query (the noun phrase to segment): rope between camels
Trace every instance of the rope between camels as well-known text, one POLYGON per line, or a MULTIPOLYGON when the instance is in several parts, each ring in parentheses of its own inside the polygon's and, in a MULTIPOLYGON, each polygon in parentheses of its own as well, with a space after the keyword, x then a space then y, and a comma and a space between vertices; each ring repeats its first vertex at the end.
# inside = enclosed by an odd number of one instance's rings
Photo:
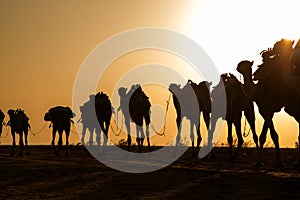
POLYGON ((35 132, 32 131, 30 127, 29 129, 30 133, 34 135, 32 136, 35 136, 41 133, 45 128, 47 124, 47 121, 44 125, 39 131, 35 132))
POLYGON ((150 125, 151 127, 157 135, 161 136, 165 136, 166 124, 167 118, 167 114, 169 107, 170 100, 171 96, 171 91, 169 94, 168 100, 165 102, 167 103, 165 112, 165 116, 164 123, 163 132, 161 133, 156 130, 152 122, 150 122, 150 125))
MULTIPOLYGON (((118 133, 117 134, 115 130, 114 130, 112 125, 110 125, 112 132, 117 136, 119 136, 121 134, 123 126, 123 114, 122 117, 121 121, 122 121, 121 127, 118 133)), ((114 121, 116 125, 118 131, 118 112, 120 111, 117 111, 116 118, 116 122, 114 121)))

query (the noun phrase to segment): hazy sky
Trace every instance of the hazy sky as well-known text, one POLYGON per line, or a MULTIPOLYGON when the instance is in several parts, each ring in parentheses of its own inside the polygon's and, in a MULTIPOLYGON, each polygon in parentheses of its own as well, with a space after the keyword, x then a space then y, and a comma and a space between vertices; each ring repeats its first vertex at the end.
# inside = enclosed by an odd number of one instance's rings
MULTIPOLYGON (((170 29, 186 35, 197 42, 209 55, 221 73, 230 71, 236 74, 235 69, 238 62, 245 59, 254 60, 257 66, 260 61, 259 52, 271 46, 283 37, 297 40, 300 35, 300 28, 297 22, 299 15, 297 1, 283 0, 277 1, 261 0, 237 1, 209 0, 205 1, 147 0, 128 0, 86 1, 72 0, 68 1, 38 0, 17 1, 11 0, 0 0, 0 54, 1 88, 0 108, 6 113, 9 108, 23 108, 29 116, 33 131, 38 131, 44 124, 43 117, 45 112, 51 107, 57 105, 72 105, 72 97, 73 85, 78 71, 85 58, 98 44, 115 34, 131 29, 145 27, 158 27, 170 29)), ((169 59, 170 55, 153 53, 136 58, 140 53, 116 60, 115 65, 120 64, 118 72, 124 71, 124 65, 137 65, 153 62, 169 65, 185 64, 177 58, 169 59)), ((297 138, 297 126, 293 119, 285 114, 280 114, 275 117, 276 127, 279 133, 281 146, 293 146, 297 138)), ((48 128, 38 136, 29 135, 29 144, 50 144, 51 138, 50 131, 48 128)), ((258 121, 257 130, 259 134, 261 128, 261 117, 257 114, 258 121)), ((71 143, 79 141, 77 135, 71 133, 71 143)), ((1 138, 1 143, 11 143, 11 137, 1 138)), ((227 132, 223 132, 223 141, 226 136, 227 132)), ((4 128, 4 136, 7 128, 4 128)))

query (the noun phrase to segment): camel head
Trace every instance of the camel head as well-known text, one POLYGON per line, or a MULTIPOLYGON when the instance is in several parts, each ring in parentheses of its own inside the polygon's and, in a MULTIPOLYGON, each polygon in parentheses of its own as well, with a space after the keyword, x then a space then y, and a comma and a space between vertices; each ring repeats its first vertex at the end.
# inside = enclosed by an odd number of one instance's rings
POLYGON ((181 91, 180 85, 172 83, 169 85, 169 91, 175 94, 179 94, 177 93, 181 91))
POLYGON ((7 113, 10 117, 14 116, 15 112, 15 110, 11 109, 9 109, 7 113))
POLYGON ((123 87, 120 87, 118 90, 119 97, 120 96, 125 96, 127 91, 127 88, 123 87))
POLYGON ((53 115, 51 113, 47 112, 46 114, 45 112, 44 119, 46 121, 52 121, 53 119, 53 115))
POLYGON ((248 77, 250 76, 251 78, 252 74, 252 66, 254 62, 252 61, 251 61, 246 60, 242 61, 238 64, 237 69, 237 71, 243 75, 244 77, 248 77))

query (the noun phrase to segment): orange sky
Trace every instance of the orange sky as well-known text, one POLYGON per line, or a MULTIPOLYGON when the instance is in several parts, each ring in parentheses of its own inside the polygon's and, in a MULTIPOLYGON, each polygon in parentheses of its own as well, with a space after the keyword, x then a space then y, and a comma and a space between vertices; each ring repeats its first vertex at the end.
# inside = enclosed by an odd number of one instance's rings
MULTIPOLYGON (((1 88, 0 108, 6 113, 9 108, 23 108, 29 116, 33 131, 38 131, 44 124, 43 117, 45 112, 51 107, 57 105, 72 105, 72 90, 77 71, 85 58, 94 47, 109 37, 126 30, 141 27, 160 27, 173 30, 195 37, 191 31, 199 25, 198 19, 191 19, 194 13, 201 13, 203 10, 201 1, 147 0, 137 0, 125 1, 121 0, 99 1, 81 1, 77 0, 63 1, 48 1, 30 0, 26 1, 2 0, 0 4, 0 23, 1 27, 0 48, 0 60, 1 88)), ((138 59, 139 53, 122 58, 113 63, 124 71, 123 65, 136 65, 145 62, 153 62, 171 65, 182 65, 187 64, 177 58, 170 61, 171 56, 164 53, 153 52, 138 59)), ((277 129, 280 134, 280 142, 282 147, 289 146, 293 147, 297 137, 297 126, 293 119, 284 114, 276 116, 275 120, 277 129)), ((29 144, 50 144, 51 138, 49 128, 37 136, 29 135, 29 144)), ((227 67, 217 66, 221 72, 234 71, 234 66, 227 67)), ((77 135, 71 133, 71 143, 77 143, 78 139, 77 135)), ((1 143, 11 143, 11 137, 1 138, 1 143)), ((212 52, 211 47, 207 47, 213 58, 218 57, 212 52)), ((226 132, 223 132, 223 142, 226 143, 226 132)), ((261 121, 258 120, 257 132, 261 127, 261 121)), ((217 65, 223 60, 214 60, 217 65)), ((251 59, 250 55, 245 55, 245 59, 251 59)), ((172 123, 171 127, 175 124, 175 117, 172 123)), ((237 63, 233 57, 232 62, 237 63)), ((215 38, 207 38, 212 41, 215 38)), ((6 134, 6 128, 2 131, 6 134)), ((261 117, 257 113, 258 119, 261 117)), ((8 116, 4 119, 8 121, 8 116)))

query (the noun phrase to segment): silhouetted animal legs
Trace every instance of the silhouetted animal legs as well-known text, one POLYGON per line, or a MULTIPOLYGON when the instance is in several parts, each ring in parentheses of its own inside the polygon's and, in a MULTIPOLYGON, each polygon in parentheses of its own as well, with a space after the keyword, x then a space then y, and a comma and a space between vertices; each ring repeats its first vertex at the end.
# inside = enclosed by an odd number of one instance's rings
POLYGON ((132 143, 131 135, 130 130, 131 132, 130 125, 130 120, 126 118, 125 119, 125 124, 127 131, 127 144, 128 142, 127 146, 127 150, 130 151, 131 141, 132 143))
POLYGON ((233 161, 233 147, 232 142, 233 144, 232 129, 232 122, 227 121, 228 131, 228 135, 227 140, 229 145, 230 153, 230 160, 233 161))
POLYGON ((279 167, 283 167, 284 165, 283 161, 282 161, 280 149, 278 137, 278 133, 276 131, 274 127, 273 121, 271 121, 269 122, 270 126, 269 125, 271 137, 274 143, 276 152, 276 166, 279 167))
POLYGON ((58 153, 56 148, 55 145, 56 131, 58 130, 54 127, 53 126, 52 133, 52 142, 51 143, 54 150, 55 155, 58 156, 58 153))
POLYGON ((255 127, 255 118, 254 107, 252 103, 250 108, 245 110, 244 113, 247 120, 249 124, 253 135, 253 139, 256 145, 256 149, 259 150, 258 138, 255 127))
POLYGON ((82 135, 81 140, 83 145, 85 145, 85 138, 87 127, 84 125, 83 124, 82 135))
POLYGON ((68 152, 69 138, 70 130, 67 130, 65 131, 66 135, 66 154, 64 155, 68 156, 68 152))
MULTIPOLYGON (((94 133, 93 129, 90 128, 88 129, 90 133, 89 144, 89 146, 92 146, 93 144, 93 133, 94 133)), ((98 139, 97 141, 97 138, 98 137, 100 133, 96 133, 96 141, 99 142, 101 141, 98 141, 99 140, 101 139, 99 137, 98 139)))
POLYGON ((26 151, 27 151, 27 155, 30 155, 28 148, 28 130, 24 130, 25 141, 26 151))
POLYGON ((194 141, 194 128, 195 124, 191 121, 190 122, 190 137, 192 144, 192 148, 193 156, 195 156, 195 152, 194 141))
POLYGON ((18 155, 19 156, 23 156, 23 145, 24 147, 23 138, 23 133, 22 130, 19 134, 19 141, 20 151, 18 155))
POLYGON ((197 123, 199 124, 195 124, 197 133, 197 145, 195 155, 196 157, 198 155, 200 148, 200 144, 202 140, 202 138, 200 132, 200 121, 197 123))
POLYGON ((138 148, 139 148, 139 152, 142 152, 142 148, 145 135, 144 134, 143 128, 140 126, 136 125, 137 138, 138 148))
POLYGON ((145 120, 146 128, 146 133, 148 146, 148 150, 150 153, 151 149, 150 140, 149 135, 150 137, 149 131, 150 117, 149 113, 148 115, 146 115, 144 116, 145 120))
POLYGON ((15 142, 15 132, 13 131, 11 132, 13 141, 12 142, 12 150, 10 156, 13 156, 14 154, 14 150, 16 145, 15 142))
POLYGON ((238 120, 238 121, 234 123, 236 132, 238 139, 238 143, 235 153, 234 160, 232 161, 235 161, 237 157, 240 150, 241 149, 244 142, 241 130, 241 120, 238 120))
POLYGON ((96 141, 98 146, 102 145, 101 144, 101 132, 104 130, 101 131, 100 129, 100 131, 96 133, 96 141))
POLYGON ((179 117, 177 117, 176 121, 177 127, 177 131, 176 142, 176 146, 177 148, 180 142, 181 136, 181 127, 182 129, 181 124, 182 119, 179 117))
POLYGON ((210 113, 205 111, 202 112, 202 113, 204 120, 207 130, 210 128, 210 113))
POLYGON ((259 139, 260 143, 260 147, 258 156, 258 160, 256 165, 258 166, 262 166, 263 165, 262 160, 262 153, 264 144, 265 144, 267 132, 268 130, 268 125, 266 121, 265 121, 263 125, 263 126, 259 139))
POLYGON ((63 140, 62 142, 62 138, 63 130, 58 130, 59 136, 58 144, 58 148, 56 153, 58 153, 55 155, 59 156, 62 146, 63 140))

